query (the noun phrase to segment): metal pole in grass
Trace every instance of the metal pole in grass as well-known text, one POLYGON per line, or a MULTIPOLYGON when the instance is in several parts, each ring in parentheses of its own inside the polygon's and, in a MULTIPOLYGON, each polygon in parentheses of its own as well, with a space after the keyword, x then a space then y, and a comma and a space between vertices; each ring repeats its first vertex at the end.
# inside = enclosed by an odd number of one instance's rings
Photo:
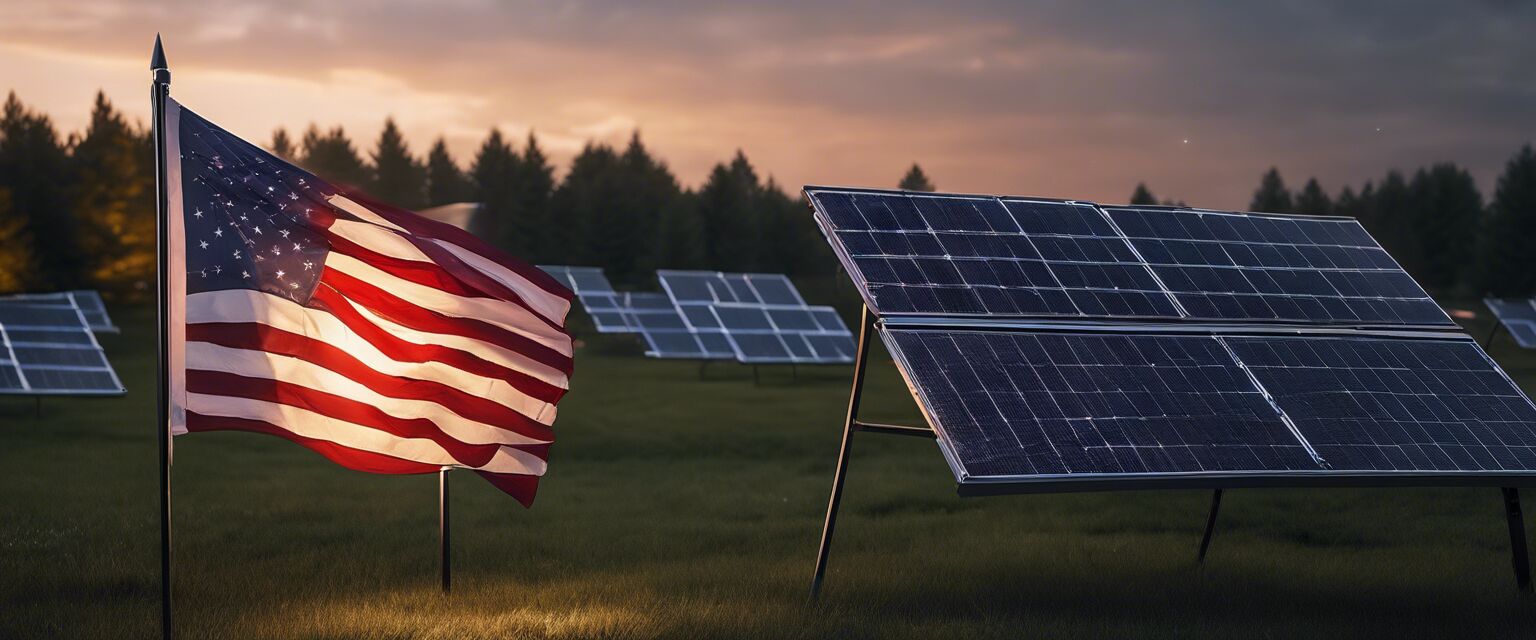
POLYGON ((169 287, 167 235, 169 226, 165 116, 165 108, 171 77, 159 35, 157 34, 150 66, 152 73, 152 117, 156 151, 157 217, 157 344, 158 348, 156 433, 159 453, 161 594, 161 618, 162 638, 173 638, 172 609, 171 521, 169 369, 169 287))
POLYGON ((449 500, 449 467, 443 466, 439 472, 439 513, 441 589, 445 594, 451 591, 450 535, 449 500))

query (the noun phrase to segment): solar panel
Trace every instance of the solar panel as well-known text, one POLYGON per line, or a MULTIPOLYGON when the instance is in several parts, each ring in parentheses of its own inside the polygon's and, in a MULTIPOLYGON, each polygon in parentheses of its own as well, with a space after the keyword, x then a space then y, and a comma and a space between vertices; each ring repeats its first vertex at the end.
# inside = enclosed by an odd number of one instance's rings
POLYGON ((121 395, 125 391, 87 324, 85 317, 71 295, 50 299, 5 299, 0 301, 0 393, 27 395, 121 395))
POLYGON ((742 363, 847 363, 852 361, 854 349, 852 335, 830 307, 809 307, 787 276, 775 274, 737 274, 701 271, 660 270, 657 275, 663 287, 676 305, 690 330, 704 339, 714 340, 742 363))
POLYGON ((1303 472, 1357 475, 1385 472, 1427 474, 1536 470, 1536 408, 1469 339, 1431 339, 1073 333, 889 328, 883 333, 936 431, 959 482, 1101 479, 1130 475, 1254 475, 1303 472))
POLYGON ((597 331, 601 333, 626 333, 632 331, 625 323, 620 295, 616 292, 600 268, 594 267, 547 265, 540 265, 539 268, 554 277, 574 292, 591 319, 597 331))
POLYGON ((112 323, 104 302, 97 291, 90 290, 75 290, 66 292, 17 294, 6 296, 0 299, 25 301, 62 306, 76 305, 83 314, 90 329, 97 333, 117 333, 121 330, 112 323))
POLYGON ((1536 348, 1536 300, 1526 299, 1515 299, 1509 300, 1490 298, 1484 300, 1485 305, 1493 312, 1498 322, 1500 322, 1522 348, 1536 348))
POLYGON ((806 189, 822 229, 872 309, 881 315, 1189 320, 1252 320, 1381 326, 1454 326, 1431 298, 1352 219, 1294 217, 1168 208, 1100 207, 1091 203, 1024 198, 837 189, 810 187, 806 189))

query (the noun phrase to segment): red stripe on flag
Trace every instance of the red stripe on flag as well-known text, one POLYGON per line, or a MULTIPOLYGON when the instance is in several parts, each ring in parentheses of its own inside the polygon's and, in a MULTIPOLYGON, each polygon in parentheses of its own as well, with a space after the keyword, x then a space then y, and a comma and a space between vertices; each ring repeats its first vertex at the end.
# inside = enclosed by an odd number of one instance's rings
POLYGON ((391 474, 421 474, 437 472, 442 466, 417 462, 343 446, 327 441, 300 436, 279 426, 264 421, 233 417, 205 415, 187 411, 187 424, 189 432, 228 431, 243 431, 277 436, 297 443, 315 451, 335 463, 350 469, 372 473, 391 474))

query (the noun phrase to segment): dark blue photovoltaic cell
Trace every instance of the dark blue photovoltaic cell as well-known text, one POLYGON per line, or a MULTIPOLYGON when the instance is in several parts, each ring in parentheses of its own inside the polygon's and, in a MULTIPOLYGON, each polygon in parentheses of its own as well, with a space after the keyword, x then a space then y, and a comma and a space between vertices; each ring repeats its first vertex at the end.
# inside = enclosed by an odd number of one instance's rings
POLYGON ((1528 471, 1536 468, 1536 409, 1471 340, 1447 341, 1357 338, 1230 337, 1224 339, 1284 411, 1330 469, 1340 471, 1528 471))
POLYGON ((1442 310, 1352 218, 1326 219, 1108 206, 1107 213, 1192 319, 1267 320, 1359 324, 1412 325, 1451 324, 1442 310))
POLYGON ((788 278, 777 274, 742 274, 707 271, 658 270, 658 279, 687 322, 688 327, 706 347, 723 350, 727 357, 750 363, 851 363, 853 347, 852 335, 829 307, 808 306, 788 278))
POLYGON ((1489 298, 1484 300, 1485 305, 1493 312, 1497 319, 1522 348, 1536 348, 1536 300, 1528 299, 1516 299, 1506 300, 1489 298))
POLYGON ((0 394, 122 395, 124 389, 96 340, 73 296, 67 293, 0 299, 0 394))
POLYGON ((959 479, 1049 475, 1314 470, 1318 467, 1257 388, 1215 338, 1204 336, 1053 334, 952 330, 917 330, 886 327, 884 335, 949 451, 959 479))
POLYGON ((872 306, 882 314, 940 314, 953 315, 1178 317, 1178 311, 1147 268, 1095 207, 1089 205, 982 197, 811 190, 809 194, 863 284, 872 306))

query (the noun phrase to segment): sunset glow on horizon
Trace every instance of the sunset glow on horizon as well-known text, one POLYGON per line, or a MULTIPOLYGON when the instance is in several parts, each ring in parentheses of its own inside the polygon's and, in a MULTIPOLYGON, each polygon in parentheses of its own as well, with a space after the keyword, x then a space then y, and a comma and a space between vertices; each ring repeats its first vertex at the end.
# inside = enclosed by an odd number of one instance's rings
POLYGON ((1328 191, 1442 160, 1468 166, 1486 193, 1509 155, 1536 137, 1536 46, 1528 36, 1536 25, 1533 3, 1359 7, 1307 2, 1280 7, 1153 8, 1134 3, 1024 7, 1002 2, 940 7, 917 2, 833 7, 795 2, 758 5, 676 2, 644 7, 627 3, 410 2, 98 2, 0 4, 0 78, 24 103, 51 115, 63 133, 82 130, 97 89, 141 123, 147 116, 148 56, 156 31, 164 36, 178 100, 262 145, 274 129, 343 126, 361 150, 369 151, 386 116, 394 117, 419 155, 441 134, 463 166, 493 126, 520 143, 533 131, 561 171, 588 140, 621 146, 635 130, 689 187, 701 183, 712 165, 742 149, 761 173, 792 189, 807 183, 891 187, 912 162, 920 163, 942 189, 1124 201, 1142 180, 1159 196, 1211 207, 1245 207, 1262 171, 1276 165, 1293 187, 1316 175, 1328 191))

